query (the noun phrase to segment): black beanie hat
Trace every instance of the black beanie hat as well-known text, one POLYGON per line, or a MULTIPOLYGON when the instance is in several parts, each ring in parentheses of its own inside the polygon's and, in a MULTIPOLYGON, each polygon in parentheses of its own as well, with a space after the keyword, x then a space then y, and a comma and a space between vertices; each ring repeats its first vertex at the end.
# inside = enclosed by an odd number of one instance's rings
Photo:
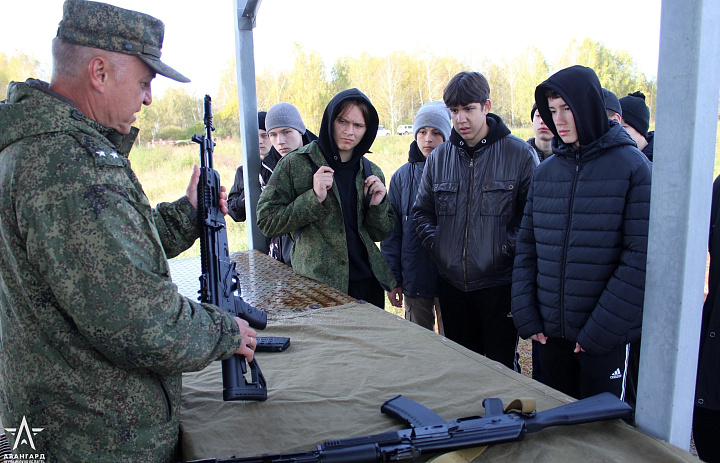
POLYGON ((531 111, 531 125, 534 121, 534 114, 537 109, 538 109, 537 104, 538 103, 534 103, 532 108, 531 111))
POLYGON ((641 134, 641 135, 646 136, 649 128, 650 116, 650 111, 645 102, 645 96, 642 92, 638 91, 624 97, 619 100, 622 108, 622 114, 623 120, 641 134))
POLYGON ((605 109, 612 111, 617 114, 621 116, 623 115, 622 108, 616 95, 612 92, 604 88, 602 88, 603 95, 605 103, 605 109))
POLYGON ((268 112, 263 111, 259 111, 261 112, 258 112, 258 121, 259 129, 262 130, 266 130, 265 121, 267 113, 268 112))

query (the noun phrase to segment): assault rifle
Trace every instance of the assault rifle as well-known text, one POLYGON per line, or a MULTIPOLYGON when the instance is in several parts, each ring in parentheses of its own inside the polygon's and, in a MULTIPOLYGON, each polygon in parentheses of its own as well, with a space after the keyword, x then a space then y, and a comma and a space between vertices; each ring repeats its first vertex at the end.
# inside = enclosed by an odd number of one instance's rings
POLYGON ((536 432, 551 426, 576 424, 628 417, 633 408, 610 393, 603 393, 543 412, 535 412, 533 403, 531 412, 505 413, 500 399, 489 398, 482 401, 486 411, 483 417, 468 417, 447 422, 433 411, 403 396, 397 396, 383 404, 381 411, 407 423, 411 428, 368 436, 330 441, 318 445, 316 450, 299 453, 271 455, 243 458, 197 460, 191 463, 342 463, 346 462, 361 463, 370 463, 396 461, 417 461, 421 456, 467 448, 520 440, 528 433, 536 432))
MULTIPOLYGON (((218 172, 213 169, 213 152, 215 144, 212 139, 213 130, 211 98, 207 94, 204 98, 204 115, 205 135, 192 135, 192 141, 200 145, 200 177, 198 187, 198 207, 201 251, 200 302, 210 303, 248 322, 250 326, 256 329, 265 329, 267 322, 267 314, 245 302, 239 294, 240 290, 239 279, 235 267, 235 262, 230 262, 225 217, 219 205, 220 181, 218 172)), ((224 401, 247 400, 257 400, 262 401, 267 399, 267 389, 264 377, 255 359, 249 365, 252 379, 249 383, 245 377, 247 373, 247 363, 245 357, 235 354, 230 358, 222 361, 223 397, 224 401)))

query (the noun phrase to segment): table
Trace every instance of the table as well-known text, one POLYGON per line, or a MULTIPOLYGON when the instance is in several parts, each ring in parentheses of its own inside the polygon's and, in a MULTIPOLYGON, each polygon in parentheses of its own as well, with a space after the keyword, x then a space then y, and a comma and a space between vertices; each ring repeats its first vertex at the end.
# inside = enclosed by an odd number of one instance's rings
MULTIPOLYGON (((561 393, 510 370, 443 337, 366 303, 353 300, 339 304, 330 301, 307 303, 307 299, 350 298, 327 287, 295 275, 284 285, 262 275, 267 268, 275 269, 275 264, 261 254, 247 252, 233 255, 241 275, 243 295, 258 307, 268 302, 269 324, 262 334, 268 336, 290 336, 291 347, 283 353, 258 353, 256 357, 268 384, 268 400, 264 402, 223 402, 220 363, 215 362, 202 371, 184 374, 180 417, 183 448, 185 459, 216 458, 307 451, 328 440, 367 435, 405 427, 379 411, 385 400, 401 394, 429 407, 447 420, 483 414, 482 399, 497 396, 506 404, 516 397, 535 397, 538 410, 553 408, 573 401, 561 393), (299 296, 298 302, 293 302, 292 295, 299 296)), ((618 462, 699 461, 687 452, 644 434, 619 420, 566 427, 550 428, 528 436, 522 441, 491 446, 473 462, 562 462, 589 461, 618 462)))

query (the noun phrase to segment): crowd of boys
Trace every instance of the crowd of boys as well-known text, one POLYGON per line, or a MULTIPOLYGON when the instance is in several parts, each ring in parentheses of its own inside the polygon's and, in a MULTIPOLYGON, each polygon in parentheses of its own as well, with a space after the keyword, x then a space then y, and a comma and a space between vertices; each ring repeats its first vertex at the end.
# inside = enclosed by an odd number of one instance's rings
MULTIPOLYGON (((514 136, 492 109, 489 83, 480 72, 458 72, 444 88, 443 101, 426 103, 415 115, 407 162, 395 172, 387 190, 383 171, 365 157, 376 136, 380 118, 370 99, 356 88, 342 91, 327 104, 318 137, 307 130, 297 107, 284 101, 258 114, 261 167, 257 225, 268 238, 270 254, 303 275, 384 308, 386 295, 393 306, 405 308, 405 318, 517 371, 517 339, 532 339, 534 377, 577 399, 608 391, 634 405, 644 296, 653 142, 645 96, 638 91, 619 99, 602 86, 592 68, 573 66, 560 70, 536 87, 531 119, 535 137, 526 142, 514 136)), ((169 276, 167 259, 189 247, 196 239, 197 168, 193 172, 185 197, 151 208, 126 158, 138 131, 131 126, 139 106, 152 104, 150 83, 157 73, 184 83, 188 79, 159 60, 164 27, 158 19, 136 12, 86 0, 67 0, 53 48, 54 67, 50 84, 33 79, 9 85, 8 98, 0 104, 0 236, 0 419, 11 424, 26 419, 49 424, 41 445, 64 461, 99 460, 174 461, 178 456, 178 420, 181 374, 237 353, 253 358, 257 335, 244 321, 179 295, 169 276), (124 418, 115 420, 107 410, 117 410, 124 418)), ((695 425, 697 450, 709 461, 717 461, 718 389, 715 338, 719 317, 713 312, 720 273, 711 259, 710 292, 705 308, 695 425)), ((219 203, 236 222, 246 220, 242 166, 228 196, 222 190, 219 203)), ((713 194, 713 228, 719 208, 713 194)), ((710 233, 711 258, 718 238, 710 233)))

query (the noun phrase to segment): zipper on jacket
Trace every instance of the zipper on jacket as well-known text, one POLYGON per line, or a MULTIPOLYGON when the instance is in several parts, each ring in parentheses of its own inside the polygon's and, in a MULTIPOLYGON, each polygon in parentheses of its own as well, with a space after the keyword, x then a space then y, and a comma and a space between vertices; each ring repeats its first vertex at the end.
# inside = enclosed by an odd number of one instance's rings
POLYGON ((576 166, 570 197, 570 200, 568 214, 568 220, 566 228, 566 234, 563 249, 561 275, 560 282, 561 286, 560 291, 560 321, 561 337, 565 339, 565 303, 564 299, 565 293, 565 274, 567 265, 567 254, 569 238, 570 228, 572 221, 572 212, 574 204, 576 189, 579 173, 579 160, 580 154, 578 149, 575 156, 576 166))
POLYGON ((463 254, 462 262, 463 272, 463 280, 465 291, 468 292, 467 263, 467 255, 468 241, 470 218, 470 209, 472 193, 472 187, 474 175, 474 157, 470 157, 469 171, 468 192, 467 206, 466 223, 464 235, 463 254))

